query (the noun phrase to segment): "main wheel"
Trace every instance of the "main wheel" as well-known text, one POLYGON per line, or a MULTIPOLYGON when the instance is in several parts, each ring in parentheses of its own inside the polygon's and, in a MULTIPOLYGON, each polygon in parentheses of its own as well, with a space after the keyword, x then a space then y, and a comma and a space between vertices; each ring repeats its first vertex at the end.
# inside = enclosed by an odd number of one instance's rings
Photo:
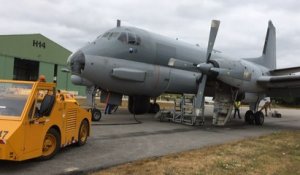
POLYGON ((263 112, 259 111, 254 114, 255 122, 256 125, 263 125, 264 121, 264 116, 263 112))
POLYGON ((154 113, 156 113, 160 111, 160 107, 158 103, 153 103, 155 104, 151 105, 152 111, 154 113))
POLYGON ((160 111, 160 107, 158 103, 152 103, 151 102, 150 107, 148 112, 150 113, 154 113, 154 114, 160 111))
POLYGON ((87 138, 89 134, 89 125, 87 120, 83 120, 81 123, 78 134, 78 141, 77 145, 80 146, 84 145, 87 141, 87 138))
POLYGON ((254 115, 253 111, 249 110, 248 110, 245 115, 245 122, 249 124, 253 124, 254 122, 254 115))
POLYGON ((129 96, 128 105, 128 109, 130 113, 140 115, 138 114, 143 114, 148 112, 150 107, 150 97, 144 96, 129 96))
POLYGON ((50 159, 55 156, 55 155, 58 151, 60 148, 60 146, 61 140, 59 132, 55 129, 54 128, 50 128, 46 134, 44 140, 42 150, 42 156, 40 157, 42 160, 46 160, 50 159))
POLYGON ((92 110, 92 121, 99 121, 100 120, 102 115, 100 110, 95 108, 93 109, 92 110))

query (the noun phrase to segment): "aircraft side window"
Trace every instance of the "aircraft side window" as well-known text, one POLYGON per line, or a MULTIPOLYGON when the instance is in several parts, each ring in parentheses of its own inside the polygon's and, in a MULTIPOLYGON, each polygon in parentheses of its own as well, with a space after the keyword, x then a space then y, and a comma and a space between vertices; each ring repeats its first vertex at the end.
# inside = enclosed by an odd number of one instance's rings
POLYGON ((128 33, 128 44, 135 44, 136 42, 136 40, 134 34, 130 33, 128 33))
POLYGON ((119 35, 118 40, 122 42, 123 43, 127 43, 127 34, 124 32, 122 32, 120 36, 119 35))
POLYGON ((140 45, 141 41, 141 38, 138 36, 136 36, 136 45, 140 45))

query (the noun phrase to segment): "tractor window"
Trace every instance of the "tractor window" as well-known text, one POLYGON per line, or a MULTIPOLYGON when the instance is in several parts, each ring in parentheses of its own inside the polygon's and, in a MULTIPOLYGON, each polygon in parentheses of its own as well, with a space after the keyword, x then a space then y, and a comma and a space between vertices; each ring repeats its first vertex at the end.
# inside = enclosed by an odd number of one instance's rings
POLYGON ((122 42, 123 43, 127 43, 127 34, 124 32, 122 32, 120 36, 119 35, 118 40, 122 42))
POLYGON ((32 84, 11 83, 2 82, 0 84, 0 117, 3 116, 7 117, 9 116, 16 117, 20 117, 22 113, 28 98, 31 92, 32 86, 32 84))
POLYGON ((31 109, 29 116, 30 116, 33 118, 41 117, 44 116, 49 116, 51 112, 52 108, 54 104, 55 97, 52 90, 39 89, 37 93, 35 99, 35 101, 32 108, 31 109))

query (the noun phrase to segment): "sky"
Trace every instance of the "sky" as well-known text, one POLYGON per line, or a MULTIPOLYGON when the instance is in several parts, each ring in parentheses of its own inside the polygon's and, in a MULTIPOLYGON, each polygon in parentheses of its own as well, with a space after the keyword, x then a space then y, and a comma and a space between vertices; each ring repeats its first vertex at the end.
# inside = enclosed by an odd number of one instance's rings
POLYGON ((276 28, 277 38, 277 67, 279 68, 300 66, 300 1, 294 0, 200 0, 89 0, 0 0, 0 35, 11 34, 21 34, 40 33, 73 52, 93 40, 99 35, 116 26, 116 19, 122 20, 122 25, 138 27, 147 30, 184 41, 193 44, 197 44, 206 49, 209 35, 210 25, 212 19, 217 19, 221 21, 219 31, 214 48, 219 51, 234 58, 244 58, 260 56, 262 52, 268 23, 271 19, 276 28))

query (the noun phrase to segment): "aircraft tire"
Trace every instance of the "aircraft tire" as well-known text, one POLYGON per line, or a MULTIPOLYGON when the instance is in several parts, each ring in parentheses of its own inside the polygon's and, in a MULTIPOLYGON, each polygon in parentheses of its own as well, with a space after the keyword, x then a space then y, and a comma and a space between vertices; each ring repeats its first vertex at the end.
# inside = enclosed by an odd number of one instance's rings
POLYGON ((149 113, 154 113, 155 114, 160 111, 160 107, 158 103, 152 103, 150 104, 149 113))
POLYGON ((158 103, 154 103, 152 107, 153 111, 153 113, 156 113, 160 111, 160 107, 158 103))
POLYGON ((101 119, 102 115, 100 110, 95 108, 93 109, 92 110, 92 121, 99 121, 101 119))
POLYGON ((259 111, 254 114, 255 120, 255 124, 258 125, 263 125, 264 121, 264 116, 263 112, 259 111))
POLYGON ((245 122, 249 124, 254 124, 254 120, 255 120, 253 111, 249 110, 248 110, 245 115, 245 122))
POLYGON ((128 105, 128 109, 130 113, 140 115, 138 114, 143 114, 148 112, 150 107, 150 97, 144 96, 130 96, 129 99, 128 105))

